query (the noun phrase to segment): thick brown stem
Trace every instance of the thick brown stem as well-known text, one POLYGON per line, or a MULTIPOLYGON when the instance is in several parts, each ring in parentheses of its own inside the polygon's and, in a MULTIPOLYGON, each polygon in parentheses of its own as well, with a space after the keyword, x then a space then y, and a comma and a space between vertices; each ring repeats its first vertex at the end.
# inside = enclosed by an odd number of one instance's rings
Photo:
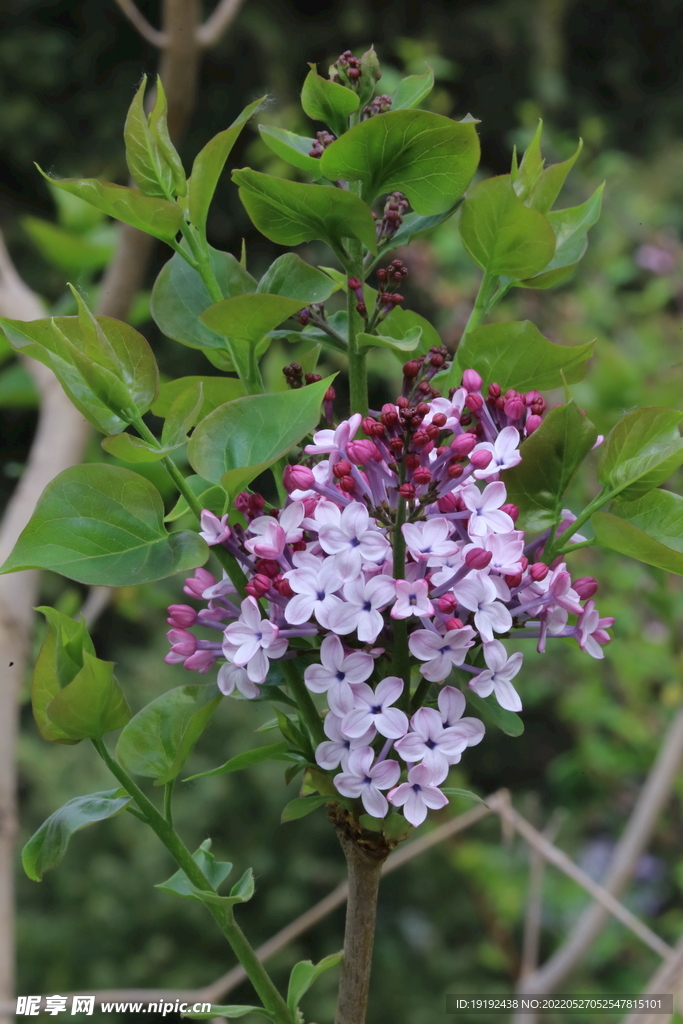
POLYGON ((348 893, 343 960, 335 1024, 364 1024, 368 999, 375 929, 378 892, 383 863, 388 852, 361 845, 345 831, 339 830, 338 836, 347 861, 348 873, 348 893))

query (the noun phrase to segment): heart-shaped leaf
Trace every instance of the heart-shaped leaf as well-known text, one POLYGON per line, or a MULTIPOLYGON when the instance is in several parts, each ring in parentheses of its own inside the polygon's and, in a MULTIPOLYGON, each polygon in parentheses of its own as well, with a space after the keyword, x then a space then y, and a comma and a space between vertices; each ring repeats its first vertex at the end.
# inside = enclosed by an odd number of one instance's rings
POLYGON ((338 288, 328 275, 307 264, 296 253, 286 253, 274 261, 259 283, 258 292, 278 295, 308 303, 322 303, 338 288))
POLYGON ((356 93, 342 85, 323 78, 317 74, 315 65, 309 64, 310 70, 304 82, 301 94, 301 104, 305 113, 314 120, 321 121, 329 126, 338 137, 348 129, 348 117, 359 108, 359 98, 356 93))
POLYGON ((110 732, 120 729, 130 720, 131 714, 125 696, 113 674, 113 663, 102 661, 84 650, 82 667, 67 686, 60 690, 46 708, 48 720, 65 736, 73 740, 98 739, 110 732))
POLYGON ((611 431, 603 447, 598 467, 598 479, 604 488, 615 495, 620 493, 623 500, 631 500, 639 497, 663 483, 683 462, 683 442, 678 427, 683 415, 679 410, 661 407, 640 408, 624 416, 611 431))

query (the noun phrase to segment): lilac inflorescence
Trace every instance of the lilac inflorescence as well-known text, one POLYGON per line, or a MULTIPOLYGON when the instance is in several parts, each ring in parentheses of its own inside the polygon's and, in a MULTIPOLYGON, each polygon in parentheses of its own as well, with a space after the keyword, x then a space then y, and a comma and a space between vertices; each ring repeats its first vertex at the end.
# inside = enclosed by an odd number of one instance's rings
MULTIPOLYGON (((267 510, 260 495, 244 493, 235 502, 247 525, 231 524, 207 511, 202 517, 202 535, 209 544, 222 544, 244 569, 247 595, 241 602, 229 577, 219 580, 202 568, 186 581, 186 595, 207 602, 199 612, 187 604, 169 607, 169 662, 204 674, 220 662, 218 685, 223 694, 255 698, 267 687, 271 661, 305 657, 304 681, 310 693, 326 695, 325 739, 314 754, 319 767, 333 773, 336 790, 346 798, 360 798, 367 813, 382 819, 393 804, 415 826, 448 799, 439 788, 466 748, 482 741, 484 723, 464 715, 467 700, 459 687, 444 684, 455 668, 469 676, 468 688, 482 699, 492 695, 510 713, 523 708, 514 682, 522 669, 523 654, 508 652, 502 639, 535 638, 542 653, 549 638, 570 637, 593 658, 602 658, 612 618, 601 618, 592 599, 598 586, 590 576, 573 582, 563 560, 549 566, 539 559, 546 535, 527 543, 499 474, 521 462, 520 443, 541 424, 545 403, 539 392, 502 391, 495 383, 483 392, 480 374, 467 369, 460 388, 437 398, 428 380, 444 363, 439 348, 404 367, 404 394, 371 416, 354 415, 333 428, 318 430, 299 464, 288 466, 283 477, 289 496, 284 508, 267 510), (399 629, 407 638, 410 666, 391 674, 399 629), (197 639, 192 627, 210 627, 221 634, 218 640, 197 639), (416 668, 422 680, 409 701, 410 667, 416 668)), ((575 519, 565 510, 558 533, 575 519)))

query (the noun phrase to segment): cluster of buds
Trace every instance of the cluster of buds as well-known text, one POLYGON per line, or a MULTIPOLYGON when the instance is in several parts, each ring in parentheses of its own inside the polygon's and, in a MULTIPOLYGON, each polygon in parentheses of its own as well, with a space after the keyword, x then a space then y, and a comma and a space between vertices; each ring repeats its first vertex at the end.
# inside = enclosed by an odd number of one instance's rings
POLYGON ((397 232, 409 207, 409 202, 401 192, 394 192, 389 195, 386 201, 381 219, 373 213, 376 223, 377 240, 379 244, 387 243, 397 232))
POLYGON ((335 141, 335 136, 327 131, 320 131, 316 133, 316 138, 310 151, 309 152, 309 156, 316 158, 320 158, 327 147, 335 141))
POLYGON ((376 115, 388 112, 391 108, 392 104, 392 100, 390 96, 383 94, 373 98, 370 104, 365 106, 362 113, 362 120, 366 120, 376 115))
POLYGON ((282 372, 286 380, 288 387, 292 389, 300 389, 301 387, 319 382, 322 378, 320 374, 313 372, 304 372, 302 368, 298 363, 293 362, 282 368, 282 372))
MULTIPOLYGON (((512 680, 521 672, 524 654, 507 652, 504 641, 534 638, 541 653, 549 638, 571 638, 590 656, 601 659, 612 619, 601 618, 592 599, 598 586, 591 577, 573 581, 561 558, 550 565, 537 559, 550 530, 530 542, 516 525, 518 510, 510 503, 500 474, 521 462, 520 446, 543 401, 537 393, 504 396, 495 387, 484 397, 480 374, 468 369, 453 394, 415 401, 403 396, 369 417, 355 414, 335 427, 316 431, 301 463, 288 466, 282 480, 289 496, 283 508, 263 515, 263 499, 245 492, 235 502, 247 526, 203 512, 201 534, 210 545, 222 545, 244 569, 246 597, 239 598, 232 579, 218 580, 202 568, 186 583, 185 592, 205 606, 173 605, 169 610, 169 662, 204 673, 220 663, 217 684, 223 694, 255 699, 288 675, 271 662, 303 671, 303 681, 324 714, 325 739, 314 749, 317 768, 330 773, 340 799, 354 812, 382 818, 397 808, 413 826, 422 823, 429 809, 448 804, 441 786, 466 749, 483 739, 484 723, 464 715, 468 693, 497 701, 506 711, 519 712, 523 704, 512 680), (219 632, 217 640, 200 639, 191 630, 196 625, 219 632), (413 689, 411 671, 422 678, 413 689)), ((566 530, 575 517, 564 510, 558 532, 566 530)))
POLYGON ((429 352, 406 362, 403 367, 403 379, 402 398, 410 398, 413 402, 428 401, 433 398, 440 397, 440 392, 433 387, 430 382, 435 375, 445 369, 451 357, 445 345, 431 346, 429 352))

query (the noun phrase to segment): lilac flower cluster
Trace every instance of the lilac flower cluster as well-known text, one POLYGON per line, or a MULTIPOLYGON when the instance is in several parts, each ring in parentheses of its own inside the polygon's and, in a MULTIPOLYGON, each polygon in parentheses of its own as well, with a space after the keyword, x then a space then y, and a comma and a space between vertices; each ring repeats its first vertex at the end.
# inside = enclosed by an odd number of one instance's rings
MULTIPOLYGON (((169 607, 171 651, 165 660, 204 673, 221 660, 217 684, 223 693, 255 698, 267 682, 271 661, 305 658, 304 682, 311 694, 326 695, 325 739, 314 752, 318 767, 334 773, 335 789, 345 798, 360 798, 366 811, 379 819, 398 806, 412 825, 421 824, 430 808, 444 807, 448 798, 439 788, 466 748, 482 741, 484 724, 465 715, 466 697, 456 685, 443 685, 455 668, 470 676, 468 688, 482 699, 492 695, 505 710, 518 713, 523 708, 513 681, 522 668, 523 654, 508 654, 502 639, 534 637, 543 652, 549 637, 573 637, 590 656, 601 659, 613 619, 601 618, 591 599, 598 586, 590 576, 573 581, 563 561, 549 566, 537 558, 547 534, 527 543, 499 474, 521 462, 520 442, 540 425, 546 404, 538 392, 503 394, 495 383, 483 394, 480 374, 467 369, 460 388, 441 398, 427 380, 444 361, 438 351, 406 365, 404 395, 373 416, 354 415, 334 428, 318 430, 299 464, 287 466, 283 480, 289 495, 285 508, 267 510, 260 495, 243 493, 236 502, 246 527, 204 512, 201 534, 210 545, 223 545, 244 568, 246 596, 240 601, 229 577, 219 581, 202 568, 186 582, 185 593, 209 603, 200 612, 186 604, 169 607), (221 633, 219 641, 198 639, 191 626, 211 627, 221 633), (421 678, 411 695, 411 668, 421 678)), ((567 510, 559 531, 575 519, 567 510)))

